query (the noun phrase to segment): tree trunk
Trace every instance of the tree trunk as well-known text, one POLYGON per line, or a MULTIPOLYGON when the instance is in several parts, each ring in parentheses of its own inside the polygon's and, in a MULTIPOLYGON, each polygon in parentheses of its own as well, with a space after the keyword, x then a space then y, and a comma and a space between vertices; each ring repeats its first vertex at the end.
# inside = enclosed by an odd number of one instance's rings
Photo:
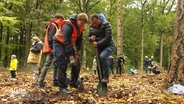
POLYGON ((141 66, 140 67, 141 71, 143 71, 143 67, 144 63, 143 65, 144 53, 144 7, 147 1, 147 0, 143 1, 141 1, 142 6, 141 7, 141 66))
POLYGON ((163 57, 163 33, 161 31, 160 38, 160 67, 162 67, 163 57))
POLYGON ((5 55, 4 56, 3 63, 4 67, 8 67, 9 59, 8 60, 9 57, 9 53, 8 55, 9 51, 8 53, 9 48, 7 47, 9 43, 10 32, 10 28, 8 26, 7 28, 7 35, 5 43, 4 53, 5 55))
POLYGON ((167 84, 170 85, 174 82, 175 83, 184 85, 184 40, 183 42, 184 36, 184 0, 178 0, 176 13, 176 17, 174 25, 174 40, 172 48, 172 54, 171 59, 170 66, 168 71, 167 84))
POLYGON ((87 49, 86 51, 86 43, 83 39, 83 43, 84 45, 85 44, 84 46, 83 44, 83 52, 82 51, 83 55, 82 64, 83 62, 82 67, 82 68, 86 69, 87 67, 86 68, 87 59, 86 61, 87 53, 86 55, 87 51, 86 53, 87 49))
POLYGON ((0 62, 1 60, 2 56, 1 58, 2 52, 2 37, 3 29, 3 25, 0 21, 0 62))
POLYGON ((117 55, 122 55, 123 53, 123 24, 122 26, 123 20, 123 14, 122 10, 123 4, 122 0, 118 0, 118 10, 117 25, 117 55))

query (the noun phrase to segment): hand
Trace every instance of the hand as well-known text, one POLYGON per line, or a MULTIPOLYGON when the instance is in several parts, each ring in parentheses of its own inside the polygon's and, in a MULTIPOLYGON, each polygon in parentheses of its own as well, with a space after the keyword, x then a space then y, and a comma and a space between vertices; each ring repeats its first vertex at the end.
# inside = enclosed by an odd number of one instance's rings
POLYGON ((93 42, 96 40, 96 36, 94 35, 93 35, 90 37, 93 42))
POLYGON ((72 66, 75 66, 75 60, 73 56, 71 56, 69 57, 70 61, 70 65, 72 66))
POLYGON ((97 42, 94 42, 92 43, 95 48, 97 47, 97 42))
POLYGON ((75 59, 79 59, 80 55, 80 51, 76 51, 75 54, 75 59))

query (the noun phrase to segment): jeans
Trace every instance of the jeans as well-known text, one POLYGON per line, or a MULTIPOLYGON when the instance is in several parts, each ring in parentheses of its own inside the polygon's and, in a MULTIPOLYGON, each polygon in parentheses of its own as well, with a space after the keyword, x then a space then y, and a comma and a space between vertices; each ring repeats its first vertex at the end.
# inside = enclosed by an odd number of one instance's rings
POLYGON ((102 78, 105 79, 103 78, 108 79, 109 75, 108 70, 109 67, 108 58, 112 53, 114 50, 114 46, 109 46, 104 49, 100 49, 98 50, 99 52, 100 61, 101 65, 102 73, 102 78))
POLYGON ((11 78, 16 78, 16 71, 10 71, 11 73, 11 78))
POLYGON ((145 71, 147 74, 148 68, 148 66, 145 66, 145 71))
MULTIPOLYGON (((44 83, 44 82, 48 69, 50 69, 51 66, 53 62, 54 58, 54 54, 52 53, 47 53, 46 60, 43 68, 41 74, 40 79, 40 83, 44 83)), ((54 73, 53 78, 54 82, 57 81, 57 71, 55 67, 54 69, 54 73)))

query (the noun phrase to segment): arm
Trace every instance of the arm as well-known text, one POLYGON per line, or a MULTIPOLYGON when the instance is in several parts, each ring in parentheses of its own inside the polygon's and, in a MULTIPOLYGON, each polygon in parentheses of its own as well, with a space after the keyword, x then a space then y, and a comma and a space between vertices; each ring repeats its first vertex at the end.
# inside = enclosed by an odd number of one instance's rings
POLYGON ((35 47, 31 48, 31 51, 35 53, 40 53, 43 47, 43 44, 38 42, 37 42, 35 47))
POLYGON ((82 33, 76 41, 76 47, 79 52, 81 49, 82 43, 83 37, 82 39, 83 36, 82 35, 84 34, 82 33))
POLYGON ((55 26, 53 25, 51 25, 48 29, 48 39, 50 47, 51 48, 52 48, 53 40, 53 36, 55 35, 56 31, 57 31, 55 26))
POLYGON ((72 53, 73 49, 71 45, 72 39, 71 41, 72 33, 73 31, 72 26, 67 23, 66 24, 62 26, 62 30, 63 34, 61 35, 63 35, 65 48, 67 55, 72 56, 73 56, 73 51, 72 53))
POLYGON ((108 22, 106 22, 105 25, 105 37, 99 41, 98 40, 97 45, 101 45, 105 44, 110 41, 111 41, 112 37, 112 31, 111 24, 108 22))

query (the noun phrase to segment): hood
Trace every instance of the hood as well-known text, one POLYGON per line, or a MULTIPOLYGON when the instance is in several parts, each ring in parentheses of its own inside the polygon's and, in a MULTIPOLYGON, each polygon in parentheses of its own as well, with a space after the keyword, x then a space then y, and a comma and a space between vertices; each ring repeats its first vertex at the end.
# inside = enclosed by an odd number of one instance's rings
POLYGON ((69 20, 70 20, 74 23, 76 23, 77 15, 79 14, 72 14, 71 16, 70 14, 69 20))

